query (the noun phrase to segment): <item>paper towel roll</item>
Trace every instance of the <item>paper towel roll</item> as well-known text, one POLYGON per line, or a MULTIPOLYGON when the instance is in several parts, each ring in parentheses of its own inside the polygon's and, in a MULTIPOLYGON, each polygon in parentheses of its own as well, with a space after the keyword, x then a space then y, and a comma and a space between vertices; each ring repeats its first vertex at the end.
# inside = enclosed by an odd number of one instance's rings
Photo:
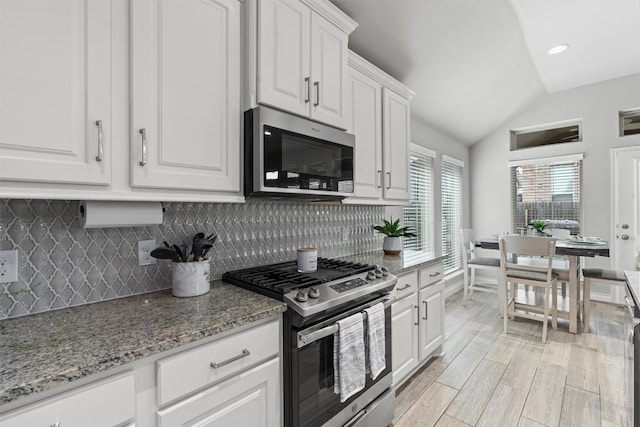
POLYGON ((84 228, 106 228, 129 227, 144 226, 162 224, 163 218, 163 214, 161 202, 138 202, 106 201, 81 201, 79 204, 79 219, 80 225, 84 228))

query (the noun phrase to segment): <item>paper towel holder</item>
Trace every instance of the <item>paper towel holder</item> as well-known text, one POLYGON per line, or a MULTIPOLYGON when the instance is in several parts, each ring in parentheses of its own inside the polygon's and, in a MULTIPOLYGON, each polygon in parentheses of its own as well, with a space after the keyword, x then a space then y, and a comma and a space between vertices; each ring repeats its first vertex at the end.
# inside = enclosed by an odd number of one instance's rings
POLYGON ((163 214, 165 210, 160 202, 124 201, 80 201, 78 208, 78 216, 79 222, 82 228, 110 228, 137 227, 159 225, 163 223, 163 214))

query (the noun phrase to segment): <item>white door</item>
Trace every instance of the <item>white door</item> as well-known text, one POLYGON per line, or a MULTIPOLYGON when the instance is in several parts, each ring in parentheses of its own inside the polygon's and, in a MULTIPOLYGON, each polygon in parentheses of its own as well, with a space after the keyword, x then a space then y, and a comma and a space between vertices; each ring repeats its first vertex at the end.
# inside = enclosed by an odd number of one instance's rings
POLYGON ((20 0, 1 0, 0 5, 0 157, 0 179, 43 182, 94 184, 107 185, 111 180, 110 109, 111 31, 110 2, 105 0, 88 1, 74 0, 48 1, 20 0))
POLYGON ((611 245, 614 269, 619 270, 640 270, 640 241, 639 237, 640 231, 640 146, 617 149, 613 150, 613 170, 614 175, 613 184, 614 210, 612 224, 614 228, 612 237, 613 241, 611 245))
POLYGON ((444 311, 443 286, 442 284, 432 286, 419 291, 420 317, 420 359, 421 361, 430 355, 441 345, 444 340, 444 332, 443 316, 444 311))
POLYGON ((236 192, 240 190, 240 54, 240 3, 236 0, 159 0, 159 1, 131 1, 132 87, 132 116, 131 155, 132 187, 223 191, 236 192))
POLYGON ((309 114, 311 84, 310 77, 310 18, 311 10, 301 2, 295 2, 284 0, 260 0, 258 4, 258 20, 259 24, 257 84, 258 102, 278 107, 297 114, 305 116, 309 114))
POLYGON ((398 301, 394 302, 392 306, 392 360, 393 384, 398 385, 401 380, 405 377, 417 366, 419 354, 418 349, 418 325, 416 301, 416 294, 414 293, 398 301))
POLYGON ((382 116, 381 109, 382 105, 381 98, 382 89, 381 85, 358 70, 350 68, 349 73, 347 93, 348 93, 348 132, 355 134, 354 165, 354 192, 356 197, 362 197, 379 199, 382 195, 382 116))
POLYGON ((348 35, 315 12, 311 16, 311 67, 312 95, 311 118, 344 129, 346 128, 345 117, 345 105, 344 98, 347 67, 348 35))
POLYGON ((387 88, 383 88, 383 146, 384 153, 383 157, 384 177, 384 198, 388 199, 408 201, 410 197, 409 192, 409 152, 410 130, 410 102, 387 88))

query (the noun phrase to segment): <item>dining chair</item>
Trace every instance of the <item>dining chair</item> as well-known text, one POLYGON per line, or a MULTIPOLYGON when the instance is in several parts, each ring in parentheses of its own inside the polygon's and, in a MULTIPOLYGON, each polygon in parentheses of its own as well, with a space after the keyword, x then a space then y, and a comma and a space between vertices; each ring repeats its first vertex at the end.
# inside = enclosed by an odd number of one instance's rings
POLYGON ((460 230, 460 237, 464 278, 464 302, 466 302, 473 292, 475 290, 487 292, 498 292, 498 283, 480 282, 476 280, 476 269, 494 270, 496 274, 496 280, 498 280, 500 263, 500 259, 493 257, 478 257, 475 253, 475 243, 473 230, 468 228, 464 228, 460 230))
MULTIPOLYGON (((554 272, 556 272, 559 274, 559 278, 561 293, 562 297, 566 297, 566 289, 567 283, 569 279, 569 262, 567 256, 555 256, 553 263, 554 272)), ((568 238, 571 234, 571 230, 564 228, 553 228, 548 228, 549 235, 551 233, 551 237, 559 239, 564 239, 568 238)))
POLYGON ((503 288, 504 332, 507 333, 508 318, 522 317, 543 322, 542 341, 546 343, 548 318, 551 313, 553 330, 557 329, 557 284, 558 274, 553 272, 553 267, 552 263, 555 252, 556 239, 542 237, 518 236, 502 236, 499 242, 501 267, 501 284, 503 288), (517 284, 531 285, 535 288, 544 289, 544 308, 529 304, 520 304, 516 302, 517 290, 517 284), (533 264, 518 264, 518 257, 545 257, 546 262, 533 264), (509 284, 511 284, 512 293, 509 297, 509 284))
MULTIPOLYGON (((626 286, 626 279, 623 272, 619 271, 595 268, 586 268, 582 270, 584 281, 584 291, 583 302, 584 308, 583 329, 585 333, 589 333, 590 329, 589 323, 591 310, 595 311, 597 310, 591 308, 591 295, 590 290, 592 281, 619 286, 626 286)), ((598 301, 600 303, 605 303, 604 301, 598 301)))

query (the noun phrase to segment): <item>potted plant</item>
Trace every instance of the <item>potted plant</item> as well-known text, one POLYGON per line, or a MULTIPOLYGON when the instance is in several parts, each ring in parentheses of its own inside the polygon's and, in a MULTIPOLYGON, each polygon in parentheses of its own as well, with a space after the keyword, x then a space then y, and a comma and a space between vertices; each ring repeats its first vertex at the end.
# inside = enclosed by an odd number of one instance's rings
POLYGON ((398 255, 402 249, 402 237, 416 237, 416 235, 408 230, 408 227, 401 227, 399 218, 395 222, 391 216, 391 221, 383 220, 384 225, 380 225, 374 226, 374 229, 380 233, 385 235, 383 246, 384 253, 387 255, 398 255))
POLYGON ((546 236, 546 234, 543 230, 546 228, 547 224, 544 220, 538 220, 533 222, 533 226, 536 231, 537 236, 546 236))

